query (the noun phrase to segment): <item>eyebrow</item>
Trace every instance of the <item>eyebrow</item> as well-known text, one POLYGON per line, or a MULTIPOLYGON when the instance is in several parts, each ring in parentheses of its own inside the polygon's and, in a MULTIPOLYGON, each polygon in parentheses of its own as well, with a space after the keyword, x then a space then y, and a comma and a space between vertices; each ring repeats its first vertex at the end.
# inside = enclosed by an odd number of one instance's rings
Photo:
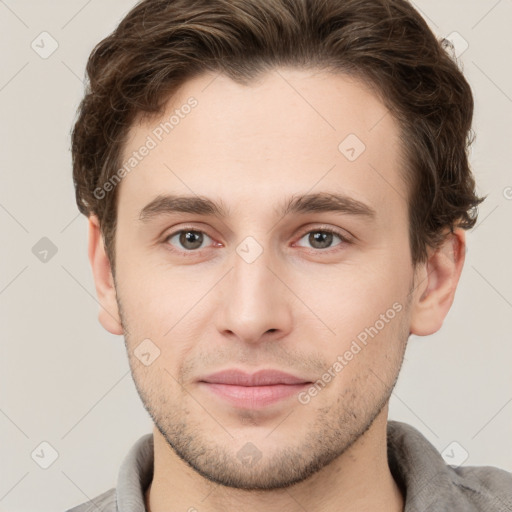
MULTIPOLYGON (((303 214, 319 212, 337 212, 357 216, 365 217, 372 221, 376 216, 376 211, 368 205, 351 197, 341 194, 323 192, 311 194, 292 196, 282 205, 274 209, 276 216, 282 217, 292 214, 303 214)), ((207 216, 215 216, 223 219, 230 216, 230 211, 222 201, 216 202, 208 198, 199 196, 182 196, 165 194, 158 196, 141 209, 139 219, 143 222, 148 222, 158 216, 176 213, 186 213, 207 216)))

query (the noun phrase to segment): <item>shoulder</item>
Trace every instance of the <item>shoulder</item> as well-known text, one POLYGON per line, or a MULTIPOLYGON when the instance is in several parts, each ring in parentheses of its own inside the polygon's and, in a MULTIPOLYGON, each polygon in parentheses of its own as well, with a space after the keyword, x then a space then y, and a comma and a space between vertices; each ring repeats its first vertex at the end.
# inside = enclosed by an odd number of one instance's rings
POLYGON ((401 486, 406 497, 406 512, 428 512, 436 510, 449 510, 453 512, 512 512, 512 473, 493 466, 455 466, 447 464, 440 453, 428 439, 415 428, 402 422, 388 421, 388 461, 394 478, 401 486))
POLYGON ((116 499, 116 490, 117 489, 113 488, 109 490, 88 501, 67 510, 66 512, 117 512, 116 499))
POLYGON ((453 467, 449 466, 453 475, 452 482, 460 491, 460 492, 480 508, 476 510, 484 510, 488 512, 494 511, 499 512, 512 512, 512 473, 496 467, 490 466, 467 466, 453 467))

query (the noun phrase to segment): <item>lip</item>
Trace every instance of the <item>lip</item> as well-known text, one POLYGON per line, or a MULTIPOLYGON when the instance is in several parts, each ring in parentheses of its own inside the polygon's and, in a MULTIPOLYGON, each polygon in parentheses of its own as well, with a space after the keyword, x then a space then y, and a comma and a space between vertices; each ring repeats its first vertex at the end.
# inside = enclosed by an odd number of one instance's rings
POLYGON ((240 386, 264 386, 282 384, 291 385, 309 383, 307 380, 282 371, 271 369, 266 369, 260 370, 252 374, 247 373, 237 369, 228 369, 214 373, 200 379, 201 382, 224 384, 240 386))
POLYGON ((269 369, 259 371, 251 375, 236 369, 228 369, 199 379, 199 384, 206 389, 236 407, 248 409, 259 409, 275 403, 296 394, 312 382, 281 371, 269 369))

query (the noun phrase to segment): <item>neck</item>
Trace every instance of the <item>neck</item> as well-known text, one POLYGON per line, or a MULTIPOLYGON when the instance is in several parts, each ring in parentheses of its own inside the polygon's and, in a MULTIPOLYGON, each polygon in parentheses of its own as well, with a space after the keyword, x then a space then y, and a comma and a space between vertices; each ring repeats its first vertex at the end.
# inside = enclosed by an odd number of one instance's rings
POLYGON ((302 512, 306 510, 321 510, 325 512, 362 512, 378 510, 382 512, 402 512, 404 508, 403 496, 390 471, 387 458, 387 407, 385 407, 368 430, 351 445, 343 454, 309 478, 288 488, 273 490, 244 490, 226 487, 212 482, 201 476, 176 455, 158 429, 154 427, 154 450, 155 454, 153 482, 146 492, 146 507, 148 512, 169 512, 181 510, 199 510, 203 512, 233 512, 242 509, 248 512, 266 511, 271 512, 302 512))

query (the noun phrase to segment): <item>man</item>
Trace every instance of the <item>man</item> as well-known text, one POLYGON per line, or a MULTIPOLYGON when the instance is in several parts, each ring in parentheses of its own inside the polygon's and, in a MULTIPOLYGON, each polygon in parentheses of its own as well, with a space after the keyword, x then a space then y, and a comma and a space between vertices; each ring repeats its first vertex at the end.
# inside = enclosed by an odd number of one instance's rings
POLYGON ((387 420, 388 406, 410 334, 424 336, 438 332, 452 304, 465 259, 465 230, 474 226, 479 202, 467 157, 473 110, 472 93, 461 72, 411 5, 402 0, 145 0, 128 13, 116 30, 96 47, 88 62, 89 85, 73 133, 73 164, 78 206, 89 218, 89 255, 100 304, 99 320, 107 331, 124 337, 135 385, 156 427, 134 445, 121 467, 117 486, 72 511, 318 511, 512 511, 512 474, 494 467, 448 467, 434 447, 412 426, 387 420))

